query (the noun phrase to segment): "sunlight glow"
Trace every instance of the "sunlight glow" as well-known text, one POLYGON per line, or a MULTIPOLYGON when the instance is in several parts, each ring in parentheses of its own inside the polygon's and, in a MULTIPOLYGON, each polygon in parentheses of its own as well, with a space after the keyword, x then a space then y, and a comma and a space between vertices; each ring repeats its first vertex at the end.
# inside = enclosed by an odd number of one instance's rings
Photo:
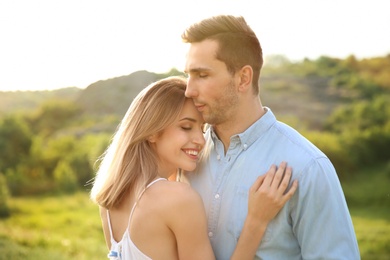
POLYGON ((382 56, 390 53, 390 34, 388 33, 390 2, 386 0, 359 1, 345 0, 314 1, 306 0, 288 1, 238 0, 190 1, 186 0, 144 1, 131 1, 73 0, 61 1, 39 0, 0 1, 0 31, 2 38, 0 45, 0 91, 13 90, 31 90, 54 89, 72 86, 83 88, 96 81, 129 74, 137 70, 146 70, 159 73, 166 72, 175 66, 179 71, 183 67, 185 46, 181 42, 180 35, 184 28, 192 22, 211 15, 225 13, 244 16, 255 31, 260 39, 265 55, 278 54, 284 55, 292 60, 299 60, 306 57, 314 59, 322 55, 344 58, 352 53, 358 57, 382 56))

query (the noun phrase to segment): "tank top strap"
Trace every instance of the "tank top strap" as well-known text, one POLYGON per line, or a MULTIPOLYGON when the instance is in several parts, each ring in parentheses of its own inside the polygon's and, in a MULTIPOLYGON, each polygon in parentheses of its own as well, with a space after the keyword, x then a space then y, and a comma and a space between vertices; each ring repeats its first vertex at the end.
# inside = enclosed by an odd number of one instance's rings
MULTIPOLYGON (((152 185, 157 182, 161 180, 168 180, 165 178, 158 178, 152 181, 152 182, 147 185, 144 191, 152 185)), ((138 200, 140 198, 139 196, 138 200)))
POLYGON ((112 230, 111 222, 110 217, 109 210, 105 211, 107 212, 107 221, 110 234, 110 240, 112 244, 113 239, 114 241, 112 230))
MULTIPOLYGON (((142 191, 137 200, 134 204, 132 208, 129 216, 128 225, 127 229, 129 229, 130 225, 130 222, 132 218, 133 214, 134 211, 140 199, 146 190, 151 186, 157 182, 163 180, 168 180, 165 178, 158 178, 154 180, 146 186, 146 188, 142 191)), ((110 231, 111 233, 111 228, 110 231)))

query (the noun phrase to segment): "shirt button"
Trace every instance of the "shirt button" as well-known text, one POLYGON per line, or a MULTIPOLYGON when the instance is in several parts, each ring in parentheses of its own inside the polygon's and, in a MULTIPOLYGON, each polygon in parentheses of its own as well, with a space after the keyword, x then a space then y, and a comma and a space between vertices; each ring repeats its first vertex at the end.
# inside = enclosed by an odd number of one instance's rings
POLYGON ((247 144, 244 144, 244 150, 246 150, 248 146, 247 144))
POLYGON ((217 160, 220 160, 220 155, 217 155, 217 160))
POLYGON ((220 196, 221 195, 217 194, 215 195, 215 199, 218 199, 220 196))
POLYGON ((214 236, 213 235, 213 232, 209 232, 208 235, 210 237, 214 236))

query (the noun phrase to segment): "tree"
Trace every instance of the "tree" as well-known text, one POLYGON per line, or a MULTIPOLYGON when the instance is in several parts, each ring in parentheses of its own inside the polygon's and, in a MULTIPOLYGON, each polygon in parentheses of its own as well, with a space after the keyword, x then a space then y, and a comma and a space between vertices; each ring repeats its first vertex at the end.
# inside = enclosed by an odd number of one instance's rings
POLYGON ((329 117, 326 128, 332 132, 340 135, 340 139, 344 146, 349 152, 349 156, 354 158, 357 165, 379 162, 384 162, 390 158, 390 150, 387 148, 390 147, 390 106, 388 105, 389 95, 377 96, 369 101, 358 101, 344 107, 338 109, 329 117))
POLYGON ((19 117, 10 115, 5 117, 0 124, 0 172, 5 172, 9 168, 14 168, 23 160, 28 157, 30 149, 32 142, 32 135, 28 128, 26 123, 19 117))
POLYGON ((30 123, 34 133, 41 134, 44 136, 49 136, 61 129, 70 124, 69 122, 77 116, 80 112, 80 108, 76 106, 73 102, 61 100, 55 100, 44 103, 31 118, 31 122, 30 123))
POLYGON ((8 198, 9 194, 7 185, 6 180, 3 174, 0 174, 0 218, 4 218, 9 216, 10 214, 10 210, 8 206, 8 198))
POLYGON ((77 179, 74 171, 66 160, 61 160, 58 164, 54 171, 54 178, 57 185, 60 189, 61 191, 69 193, 74 192, 77 188, 78 187, 77 183, 77 179))

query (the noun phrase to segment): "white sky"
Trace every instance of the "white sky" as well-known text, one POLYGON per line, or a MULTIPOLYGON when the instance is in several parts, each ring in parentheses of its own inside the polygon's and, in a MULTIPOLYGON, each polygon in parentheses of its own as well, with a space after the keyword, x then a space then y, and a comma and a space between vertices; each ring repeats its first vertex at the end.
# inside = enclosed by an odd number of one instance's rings
POLYGON ((180 36, 185 27, 194 21, 207 16, 224 13, 244 16, 259 38, 263 48, 264 55, 281 54, 292 60, 300 60, 306 57, 314 59, 322 55, 344 58, 352 53, 359 58, 390 55, 390 0, 207 0, 129 0, 125 1, 107 0, 0 0, 0 91, 13 90, 31 90, 54 89, 72 86, 83 88, 96 81, 129 74, 138 70, 146 70, 159 73, 165 72, 174 67, 182 70, 186 46, 181 41, 180 36))

